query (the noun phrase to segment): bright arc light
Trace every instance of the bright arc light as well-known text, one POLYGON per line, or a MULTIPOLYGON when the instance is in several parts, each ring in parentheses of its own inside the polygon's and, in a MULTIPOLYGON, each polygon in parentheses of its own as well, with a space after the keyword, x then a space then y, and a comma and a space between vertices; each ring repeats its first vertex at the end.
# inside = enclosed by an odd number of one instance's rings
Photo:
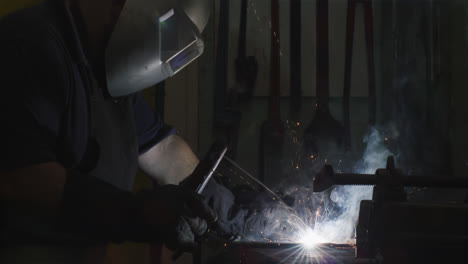
POLYGON ((305 249, 310 249, 314 248, 317 244, 324 243, 325 241, 326 240, 311 229, 309 227, 308 229, 304 231, 304 233, 299 241, 305 249))

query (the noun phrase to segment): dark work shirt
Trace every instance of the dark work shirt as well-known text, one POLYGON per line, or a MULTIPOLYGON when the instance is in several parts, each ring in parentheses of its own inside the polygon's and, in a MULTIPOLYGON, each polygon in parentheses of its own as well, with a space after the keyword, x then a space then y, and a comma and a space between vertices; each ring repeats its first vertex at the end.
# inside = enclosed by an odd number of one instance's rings
MULTIPOLYGON (((0 85, 1 89, 0 116, 1 131, 0 142, 1 149, 0 170, 3 171, 45 162, 58 161, 67 168, 73 168, 78 166, 85 153, 89 134, 89 125, 87 95, 79 73, 82 62, 77 48, 80 44, 75 42, 73 37, 74 31, 64 10, 55 3, 48 3, 37 7, 19 11, 0 20, 0 85)), ((140 155, 168 136, 175 133, 174 129, 164 124, 158 115, 145 103, 142 95, 139 93, 131 95, 140 155)))

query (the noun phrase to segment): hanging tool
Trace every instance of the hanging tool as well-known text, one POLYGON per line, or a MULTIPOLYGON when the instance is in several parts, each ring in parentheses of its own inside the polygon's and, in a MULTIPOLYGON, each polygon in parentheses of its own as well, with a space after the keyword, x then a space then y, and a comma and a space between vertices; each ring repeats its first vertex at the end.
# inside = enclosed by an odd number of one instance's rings
POLYGON ((238 55, 236 59, 236 78, 238 85, 236 99, 235 101, 242 100, 247 100, 252 98, 258 72, 258 63, 255 56, 246 56, 247 37, 246 39, 247 31, 247 0, 241 0, 240 28, 239 32, 238 45, 238 55))
POLYGON ((280 46, 279 23, 279 4, 278 0, 271 0, 271 52, 270 91, 268 105, 268 119, 261 125, 259 155, 259 175, 262 182, 266 180, 265 176, 268 175, 268 181, 275 182, 280 177, 281 169, 280 163, 282 146, 284 134, 284 127, 281 121, 280 116, 280 67, 279 63, 280 59, 280 46))
POLYGON ((340 122, 339 122, 331 116, 329 106, 329 53, 328 4, 328 0, 317 0, 316 18, 317 24, 317 47, 316 62, 317 72, 316 81, 317 101, 315 109, 315 116, 306 129, 304 135, 305 152, 307 156, 313 155, 330 151, 334 151, 342 146, 343 138, 343 128, 340 122))
POLYGON ((218 30, 218 39, 216 59, 215 89, 214 104, 214 117, 215 137, 220 138, 226 141, 228 146, 228 155, 235 159, 237 152, 237 147, 240 121, 242 117, 241 112, 237 109, 227 107, 227 98, 226 94, 227 88, 228 51, 229 27, 229 0, 220 0, 219 13, 220 11, 218 30))
POLYGON ((301 13, 301 0, 290 0, 290 100, 290 108, 295 116, 297 115, 301 108, 302 103, 301 74, 302 67, 301 66, 301 28, 302 30, 301 23, 302 16, 301 13))
POLYGON ((367 57, 368 86, 369 100, 369 126, 375 126, 376 122, 376 94, 374 52, 374 48, 372 3, 372 0, 348 0, 347 15, 345 59, 345 70, 343 96, 343 120, 345 132, 344 143, 346 151, 351 149, 351 136, 350 113, 350 97, 352 65, 355 24, 355 13, 357 4, 361 3, 363 5, 364 13, 365 37, 366 41, 367 57))

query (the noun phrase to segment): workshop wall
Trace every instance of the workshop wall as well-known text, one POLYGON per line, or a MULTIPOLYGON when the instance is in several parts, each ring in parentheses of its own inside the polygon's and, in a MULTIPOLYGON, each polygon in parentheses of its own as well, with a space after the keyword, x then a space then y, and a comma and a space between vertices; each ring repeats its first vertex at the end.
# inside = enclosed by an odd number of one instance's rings
MULTIPOLYGON (((248 0, 249 8, 247 14, 247 55, 253 55, 257 58, 259 65, 258 81, 255 90, 255 96, 265 96, 269 95, 270 79, 270 49, 271 45, 270 38, 270 9, 271 0, 248 0)), ((330 95, 334 97, 341 97, 343 92, 346 15, 347 0, 330 0, 329 5, 330 77, 330 95)), ((315 63, 316 41, 315 30, 316 26, 315 15, 315 0, 302 0, 302 79, 302 88, 304 96, 315 96, 315 80, 316 70, 315 63)), ((364 19, 362 7, 358 7, 356 11, 355 37, 353 69, 352 82, 352 97, 367 97, 367 80, 364 29, 364 19)), ((282 96, 289 96, 290 84, 290 71, 289 63, 290 59, 289 38, 290 5, 288 0, 280 0, 280 45, 281 51, 280 62, 281 68, 280 87, 282 96)), ((229 63, 229 76, 228 89, 235 86, 234 66, 237 55, 237 41, 239 33, 240 13, 240 1, 230 1, 229 63)))
MULTIPOLYGON (((258 170, 258 146, 260 127, 263 121, 267 119, 267 98, 269 94, 270 80, 270 57, 271 41, 270 21, 271 12, 269 0, 249 0, 247 15, 247 56, 255 56, 259 64, 259 71, 252 101, 241 105, 242 118, 239 131, 238 161, 249 171, 256 175, 258 170)), ((366 131, 366 126, 368 118, 367 103, 368 90, 367 63, 364 28, 364 18, 362 6, 358 5, 356 12, 355 33, 351 85, 351 104, 353 135, 353 145, 357 151, 363 150, 362 138, 366 131)), ((200 102, 199 107, 199 147, 200 153, 204 153, 213 139, 213 110, 212 105, 214 76, 217 70, 213 67, 216 57, 217 35, 219 16, 219 1, 214 1, 214 5, 210 31, 204 33, 205 43, 210 47, 199 61, 204 70, 199 72, 203 85, 199 87, 200 102)), ((347 0, 330 0, 329 5, 330 76, 331 114, 338 120, 342 120, 342 98, 344 78, 345 33, 347 0)), ((316 74, 315 57, 316 47, 315 0, 303 0, 301 9, 302 23, 302 76, 303 108, 296 120, 306 127, 314 115, 315 94, 316 86, 316 74)), ((280 84, 281 94, 283 98, 281 102, 281 119, 285 121, 292 118, 289 111, 290 69, 290 50, 289 46, 290 22, 290 14, 289 1, 280 0, 280 47, 281 51, 280 60, 280 84)), ((236 85, 235 74, 235 61, 237 54, 240 18, 240 1, 229 1, 230 12, 229 17, 228 79, 227 90, 234 89, 236 85)), ((379 13, 374 11, 375 18, 374 23, 376 28, 379 22, 379 13)))
POLYGON ((453 62, 451 70, 453 83, 453 110, 452 108, 453 117, 451 121, 453 127, 451 140, 454 176, 463 177, 468 177, 468 106, 467 102, 468 98, 468 25, 468 1, 456 1, 451 10, 452 18, 451 23, 452 35, 451 57, 453 58, 453 62))
MULTIPOLYGON (((467 2, 459 0, 443 1, 428 0, 422 1, 374 1, 374 37, 377 89, 377 125, 396 125, 404 136, 400 137, 401 142, 392 142, 399 151, 406 152, 399 157, 408 160, 405 166, 417 168, 427 166, 426 170, 447 175, 468 176, 467 133, 467 71, 467 2), (439 30, 440 35, 425 35, 430 24, 438 23, 432 30, 439 30), (427 56, 425 48, 434 49, 427 56), (431 38, 431 44, 427 44, 427 38, 431 38), (431 14, 431 5, 436 11, 431 14)), ((259 63, 259 71, 253 100, 238 107, 243 115, 239 131, 238 161, 248 170, 256 174, 258 165, 258 143, 260 126, 267 117, 267 99, 270 83, 270 0, 248 0, 247 27, 247 55, 254 55, 259 63)), ((352 73, 351 95, 352 145, 357 154, 364 148, 362 139, 367 129, 367 59, 365 46, 363 14, 362 6, 357 6, 352 73)), ((347 0, 329 0, 330 46, 330 78, 331 112, 338 121, 342 121, 342 91, 343 87, 346 14, 347 0)), ((314 117, 313 108, 315 100, 315 0, 302 0, 302 74, 303 108, 299 117, 300 123, 305 125, 314 117)), ((214 70, 215 53, 210 52, 200 59, 203 69, 200 73, 204 85, 200 87, 199 122, 199 149, 206 149, 212 139, 213 94, 214 70)), ((283 98, 281 102, 281 119, 285 121, 291 118, 289 107, 289 2, 280 0, 281 92, 283 98)), ((239 30, 240 1, 230 1, 228 89, 236 87, 235 74, 235 62, 239 30)), ((211 31, 205 38, 210 47, 216 48, 217 13, 219 1, 215 1, 215 15, 211 31)))

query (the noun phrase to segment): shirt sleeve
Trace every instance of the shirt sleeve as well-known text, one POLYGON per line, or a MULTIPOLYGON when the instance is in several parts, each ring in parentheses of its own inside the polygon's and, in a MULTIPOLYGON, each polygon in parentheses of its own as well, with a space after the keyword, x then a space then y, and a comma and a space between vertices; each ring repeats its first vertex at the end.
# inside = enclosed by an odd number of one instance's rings
POLYGON ((63 60, 60 56, 57 44, 48 36, 39 37, 35 35, 34 37, 5 38, 0 45, 0 81, 2 92, 0 107, 0 121, 2 125, 0 140, 1 147, 0 170, 4 171, 39 163, 56 161, 57 140, 59 133, 62 116, 66 103, 64 96, 66 83, 66 68, 63 60))
POLYGON ((139 148, 139 154, 143 154, 157 144, 169 136, 177 133, 176 129, 164 123, 160 117, 158 113, 154 112, 146 102, 142 94, 137 92, 133 97, 134 119, 138 138, 139 148))

